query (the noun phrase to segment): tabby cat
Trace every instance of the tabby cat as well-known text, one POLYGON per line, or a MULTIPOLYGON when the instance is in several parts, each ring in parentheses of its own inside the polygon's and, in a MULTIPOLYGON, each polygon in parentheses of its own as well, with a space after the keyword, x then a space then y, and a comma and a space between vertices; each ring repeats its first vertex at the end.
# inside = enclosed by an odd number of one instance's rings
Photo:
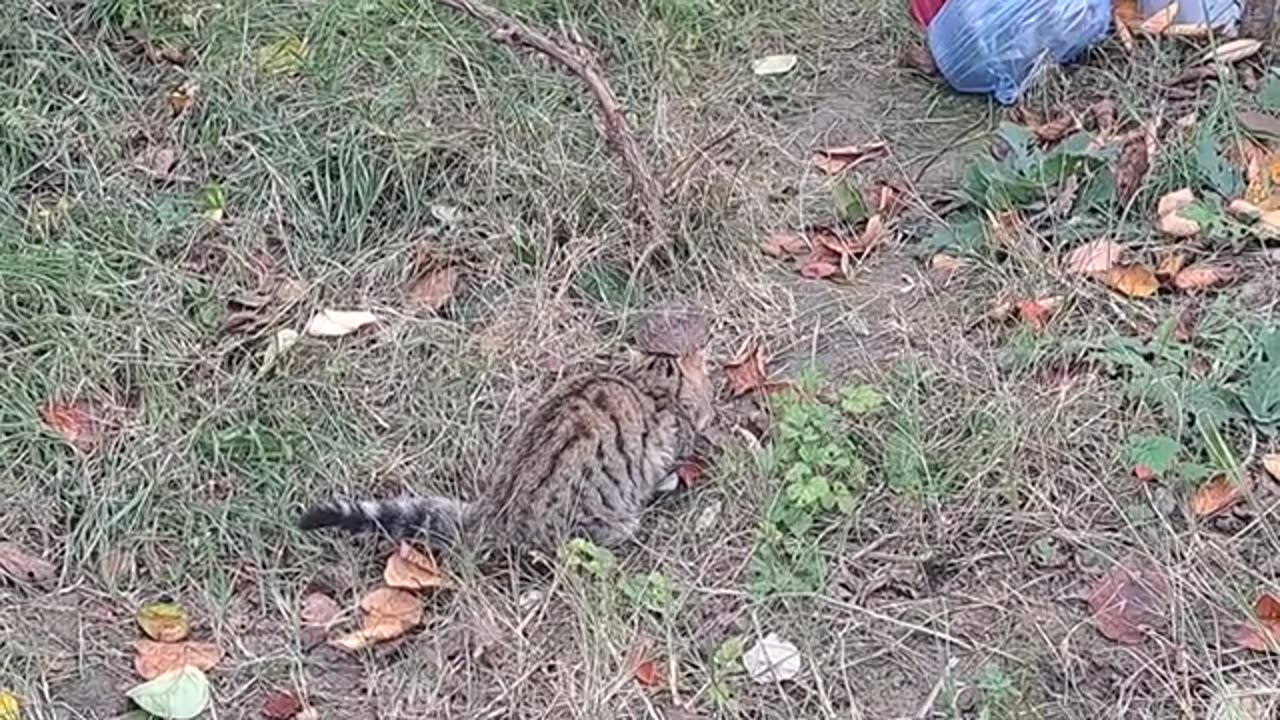
POLYGON ((351 502, 335 499, 309 509, 299 521, 304 530, 336 526, 349 531, 378 530, 397 537, 420 532, 438 549, 459 541, 551 550, 570 537, 584 537, 605 547, 622 545, 636 533, 646 506, 659 495, 677 487, 676 465, 692 453, 697 436, 705 430, 713 417, 713 388, 708 374, 702 345, 681 354, 651 355, 630 372, 588 374, 564 382, 526 417, 502 452, 498 468, 482 497, 470 502, 442 496, 415 496, 351 502))

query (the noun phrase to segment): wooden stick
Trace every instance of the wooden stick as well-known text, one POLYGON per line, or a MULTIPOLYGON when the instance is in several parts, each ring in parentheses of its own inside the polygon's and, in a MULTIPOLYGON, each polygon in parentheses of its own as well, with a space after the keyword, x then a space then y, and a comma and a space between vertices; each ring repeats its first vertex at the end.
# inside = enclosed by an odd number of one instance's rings
POLYGON ((562 65, 586 84, 600 110, 603 121, 603 134, 607 145, 620 155, 631 179, 631 199, 641 222, 649 232, 650 240, 638 264, 642 264, 655 249, 669 246, 668 228, 656 182, 628 126, 619 101, 593 54, 579 44, 570 44, 553 38, 524 24, 479 0, 438 0, 443 4, 473 17, 489 28, 490 36, 496 41, 516 47, 525 47, 545 55, 562 65))

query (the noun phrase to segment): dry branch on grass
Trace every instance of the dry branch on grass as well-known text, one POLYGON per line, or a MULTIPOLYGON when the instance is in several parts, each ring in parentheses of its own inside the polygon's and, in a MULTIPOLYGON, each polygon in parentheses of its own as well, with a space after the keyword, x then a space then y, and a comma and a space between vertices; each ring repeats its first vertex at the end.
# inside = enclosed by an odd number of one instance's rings
POLYGON ((620 155, 631 178, 632 201, 643 225, 648 229, 650 240, 638 263, 642 264, 652 251, 669 245, 666 220, 656 182, 628 126, 619 101, 593 54, 581 45, 553 38, 520 22, 497 9, 476 0, 438 0, 443 4, 469 15, 487 26, 493 40, 517 47, 525 47, 545 55, 562 65, 586 84, 600 109, 603 122, 603 132, 607 145, 620 155))

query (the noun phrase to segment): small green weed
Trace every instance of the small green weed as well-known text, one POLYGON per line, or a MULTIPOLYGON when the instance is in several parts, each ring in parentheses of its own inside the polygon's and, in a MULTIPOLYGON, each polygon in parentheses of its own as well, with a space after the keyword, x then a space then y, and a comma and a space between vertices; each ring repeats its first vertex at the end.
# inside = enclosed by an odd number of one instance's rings
POLYGON ((676 585, 662 573, 654 571, 641 575, 633 575, 621 571, 616 558, 609 549, 598 546, 584 538, 575 538, 562 545, 559 553, 561 562, 566 569, 579 573, 593 581, 593 588, 599 595, 607 608, 617 607, 620 594, 630 609, 650 613, 656 616, 665 618, 674 614, 679 608, 676 585))

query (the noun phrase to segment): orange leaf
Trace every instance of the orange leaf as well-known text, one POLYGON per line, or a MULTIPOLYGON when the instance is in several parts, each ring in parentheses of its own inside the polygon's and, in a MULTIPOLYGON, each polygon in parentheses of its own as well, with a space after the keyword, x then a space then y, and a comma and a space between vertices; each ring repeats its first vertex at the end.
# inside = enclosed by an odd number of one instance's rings
POLYGON ((1066 258, 1065 268, 1068 273, 1075 274, 1094 274, 1108 272, 1119 262, 1123 253, 1123 248, 1118 243, 1104 238, 1100 238, 1089 242, 1074 249, 1066 258))
POLYGON ((1148 297, 1155 294, 1159 287, 1159 282, 1151 270, 1141 265, 1128 265, 1114 268, 1097 276, 1100 281, 1112 288, 1130 297, 1148 297))
POLYGON ((1186 255, 1180 252, 1174 251, 1164 254, 1155 271, 1157 277, 1163 280, 1170 280, 1179 274, 1185 266, 1187 261, 1186 255))
POLYGON ((1172 283, 1179 290, 1186 292, 1197 292, 1229 284, 1236 280, 1237 273, 1234 267, 1222 265, 1195 265, 1178 272, 1174 277, 1172 283))
POLYGON ((659 685, 661 681, 661 675, 655 663, 650 660, 642 660, 635 668, 633 672, 634 677, 639 684, 645 687, 655 687, 659 685))
POLYGON ((1268 593, 1263 593, 1255 602, 1254 610, 1255 615, 1258 619, 1268 623, 1280 623, 1280 600, 1268 593))
POLYGON ((1255 602, 1254 613, 1256 622, 1242 626, 1236 633, 1236 643, 1245 648, 1261 652, 1280 652, 1280 600, 1267 593, 1262 593, 1255 602))
POLYGON ((222 659, 224 652, 218 644, 198 642, 157 642, 149 640, 139 640, 134 642, 135 652, 134 667, 140 677, 149 680, 171 671, 178 670, 189 665, 206 671, 212 669, 222 659))
POLYGON ((445 267, 427 272, 417 279, 408 291, 408 303, 411 308, 433 312, 440 311, 453 297, 459 275, 457 268, 453 267, 445 267))
POLYGON ((848 170, 865 162, 885 157, 889 154, 888 144, 882 141, 877 141, 863 144, 833 147, 815 150, 812 159, 812 164, 824 173, 834 175, 848 170))
POLYGON ((171 602, 162 602, 145 605, 139 609, 136 618, 140 627, 147 636, 154 640, 167 643, 174 643, 185 639, 189 631, 188 619, 185 611, 181 605, 171 602))
POLYGON ((1218 475, 1201 485, 1195 492, 1191 500, 1191 510, 1197 516, 1203 517, 1213 515, 1234 504, 1243 497, 1241 488, 1227 480, 1226 475, 1218 475))
POLYGON ((360 629, 333 639, 330 644, 352 651, 366 648, 380 641, 393 639, 403 635, 422 621, 423 609, 420 601, 416 596, 406 591, 382 586, 370 592, 361 599, 360 606, 365 613, 361 621, 360 629))
POLYGON ((764 387, 768 381, 765 365, 766 361, 763 345, 760 339, 752 337, 745 342, 733 359, 723 367, 729 382, 730 393, 734 398, 764 387))
POLYGON ((1061 302, 1062 297, 1050 297, 1038 299, 1018 301, 1015 306, 1019 317, 1035 330, 1042 330, 1047 324, 1048 319, 1052 312, 1061 302))
POLYGON ((432 557, 417 550, 408 541, 401 541, 395 553, 388 558, 384 572, 384 580, 389 587, 411 590, 420 590, 432 587, 448 587, 448 581, 440 575, 437 565, 432 557))
POLYGON ((38 411, 41 418, 45 423, 60 434, 66 442, 76 449, 88 453, 101 441, 101 429, 95 405, 87 401, 81 400, 68 403, 53 403, 42 406, 38 411))
POLYGON ((800 233, 787 231, 780 231, 769 235, 760 244, 761 250, 770 257, 781 258, 803 254, 809 249, 809 245, 804 235, 800 233))

